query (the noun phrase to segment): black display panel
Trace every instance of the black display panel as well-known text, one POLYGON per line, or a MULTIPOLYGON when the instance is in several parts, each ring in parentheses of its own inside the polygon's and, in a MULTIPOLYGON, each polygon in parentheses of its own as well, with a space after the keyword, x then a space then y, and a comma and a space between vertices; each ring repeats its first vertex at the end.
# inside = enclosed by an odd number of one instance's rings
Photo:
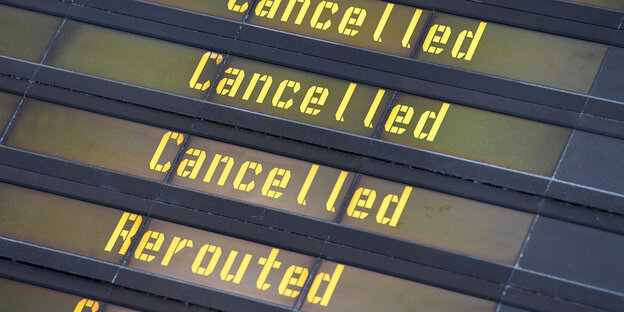
MULTIPOLYGON (((352 311, 375 311, 375 306, 392 306, 400 311, 409 311, 415 307, 450 312, 461 306, 469 311, 486 311, 494 309, 495 303, 437 288, 335 263, 325 261, 317 270, 313 269, 314 258, 284 250, 158 220, 150 219, 129 263, 128 267, 238 294, 286 306, 293 307, 298 300, 303 300, 305 311, 332 311, 336 309, 352 311), (403 297, 407 300, 396 305, 397 297, 403 297), (413 292, 413 296, 400 296, 408 290, 413 292), (426 301, 418 300, 417 296, 430 299, 426 301), (306 292, 306 282, 311 283, 306 292)), ((131 240, 133 233, 121 238, 116 229, 110 240, 131 240)), ((128 222, 121 218, 116 228, 128 228, 128 222)))
POLYGON ((329 221, 336 221, 343 207, 347 208, 341 223, 351 226, 509 264, 514 263, 534 215, 501 207, 368 176, 233 145, 105 116, 49 103, 28 99, 25 104, 6 142, 10 146, 62 159, 110 169, 137 176, 160 180, 171 173, 170 184, 329 221), (187 140, 182 157, 175 158, 185 140, 187 140), (360 179, 353 185, 357 175, 360 179))
POLYGON ((232 1, 105 0, 45 1, 2 0, 0 32, 0 167, 0 276, 1 310, 56 310, 56 304, 71 311, 132 311, 106 302, 152 311, 198 310, 241 311, 564 311, 568 312, 619 311, 624 304, 624 291, 617 272, 624 232, 621 153, 624 112, 620 104, 621 42, 615 19, 622 16, 615 3, 591 2, 591 7, 552 0, 519 2, 511 5, 496 1, 421 2, 281 0, 232 1), (64 298, 13 283, 23 282, 81 295, 64 298))
MULTIPOLYGON (((211 84, 215 90, 208 99, 212 102, 364 136, 373 136, 377 128, 381 128, 380 139, 441 153, 545 176, 551 176, 569 134, 569 129, 421 97, 399 93, 389 114, 383 118, 394 92, 368 85, 329 77, 210 51, 203 51, 195 48, 77 22, 67 22, 55 47, 45 63, 50 65, 200 99, 205 97, 211 84)), ((571 78, 579 75, 565 74, 571 78)))

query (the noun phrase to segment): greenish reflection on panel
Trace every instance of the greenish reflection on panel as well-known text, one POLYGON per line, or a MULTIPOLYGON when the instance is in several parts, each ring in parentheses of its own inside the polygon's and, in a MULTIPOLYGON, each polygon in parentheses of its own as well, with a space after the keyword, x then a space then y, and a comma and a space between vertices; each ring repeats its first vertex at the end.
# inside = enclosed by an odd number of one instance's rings
POLYGON ((102 246, 106 246, 110 237, 109 228, 116 225, 123 212, 105 207, 63 197, 29 189, 8 184, 0 183, 0 236, 61 250, 116 263, 121 263, 123 255, 105 252, 102 246))
POLYGON ((620 0, 567 0, 565 1, 581 3, 597 6, 598 6, 615 9, 620 10, 624 10, 624 1, 620 0))
POLYGON ((293 307, 314 262, 315 258, 259 244, 150 218, 146 231, 129 263, 129 267, 210 287, 287 306, 293 307))
POLYGON ((346 214, 341 223, 347 225, 376 232, 474 256, 508 264, 514 264, 535 215, 483 203, 463 198, 366 176, 361 176, 356 186, 355 195, 348 206, 346 214), (361 200, 371 206, 357 204, 361 200))
POLYGON ((215 92, 211 97, 211 101, 257 112, 365 136, 371 136, 388 104, 392 92, 366 85, 278 66, 237 57, 232 57, 228 62, 226 71, 220 81, 215 92))
POLYGON ((607 50, 608 46, 601 44, 507 26, 445 14, 438 13, 432 22, 432 26, 425 31, 425 39, 416 57, 421 60, 528 82, 583 93, 588 93, 607 50))
POLYGON ((80 301, 85 298, 27 284, 0 278, 0 311, 35 311, 58 312, 69 312, 74 311, 80 301))
POLYGON ((0 92, 0 137, 4 130, 15 110, 21 98, 20 96, 2 92, 0 92))
POLYGON ((323 261, 318 271, 325 274, 327 278, 320 282, 320 286, 312 285, 302 307, 302 311, 336 311, 373 312, 384 311, 407 312, 417 311, 438 312, 483 312, 494 311, 496 303, 489 301, 430 286, 368 271, 327 261, 323 261), (330 287, 333 281, 336 288, 330 287), (329 297, 329 302, 324 301, 329 297))
POLYGON ((224 0, 215 1, 199 0, 147 0, 147 1, 161 4, 188 10, 198 12, 239 21, 243 20, 250 6, 249 1, 233 0, 228 0, 227 2, 224 0))
POLYGON ((570 129, 529 120, 443 102, 406 94, 398 94, 397 105, 392 109, 379 137, 384 140, 477 161, 545 176, 552 174, 570 134, 570 129))
POLYGON ((99 301, 69 294, 62 292, 7 279, 0 278, 0 311, 34 311, 57 312, 96 311, 119 312, 138 312, 135 310, 129 309, 104 303, 99 301))
MULTIPOLYGON (((54 49, 46 61, 48 65, 146 87, 196 98, 202 98, 207 91, 201 86, 197 90, 189 86, 197 65, 205 51, 195 48, 138 35, 91 25, 71 21, 66 23, 54 49)), ((202 81, 213 79, 217 71, 216 67, 212 70, 205 70, 201 77, 202 81)))
MULTIPOLYGON (((25 103, 5 142, 6 145, 54 157, 122 172, 160 181, 165 180, 166 172, 151 169, 150 163, 166 130, 154 127, 136 123, 40 101, 29 99, 25 103)), ((162 151, 161 162, 173 161, 178 150, 178 146, 173 144, 162 151)))
POLYGON ((177 168, 171 183, 177 185, 275 208, 328 220, 334 220, 340 204, 344 201, 355 174, 340 170, 237 146, 201 138, 193 137, 189 142, 187 151, 177 168))
POLYGON ((103 311, 108 312, 139 312, 136 310, 130 309, 118 306, 107 304, 106 305, 106 309, 103 311))
POLYGON ((56 33, 62 19, 57 17, 16 8, 4 5, 0 5, 0 54, 33 62, 40 62, 51 41, 56 33))
POLYGON ((253 24, 326 40, 407 57, 411 55, 414 49, 431 12, 407 6, 374 0, 340 0, 332 1, 310 0, 262 0, 257 3, 250 15, 249 22, 253 24))

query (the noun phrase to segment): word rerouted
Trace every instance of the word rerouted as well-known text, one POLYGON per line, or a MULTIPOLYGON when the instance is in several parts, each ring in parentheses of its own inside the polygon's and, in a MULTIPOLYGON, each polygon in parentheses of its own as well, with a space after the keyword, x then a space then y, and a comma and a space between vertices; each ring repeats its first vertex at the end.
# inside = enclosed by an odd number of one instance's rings
MULTIPOLYGON (((134 252, 134 261, 129 266, 145 270, 244 294, 292 306, 302 290, 312 268, 313 258, 242 240, 152 219, 147 229, 142 235, 134 252)), ((129 250, 130 243, 136 234, 143 220, 142 216, 125 212, 120 219, 105 247, 105 251, 126 254, 129 250), (115 246, 119 246, 118 250, 114 250, 115 246)), ((327 307, 343 272, 344 265, 337 264, 332 272, 317 272, 307 296, 307 302, 327 307)))
MULTIPOLYGON (((486 311, 493 303, 401 279, 285 250, 186 226, 163 221, 134 212, 120 210, 10 184, 0 183, 0 236, 118 264, 150 273, 283 305, 293 307, 295 302, 303 301, 303 311, 378 311, 390 303, 403 302, 401 311, 411 311, 416 304, 428 311, 451 305, 459 307, 471 306, 477 311, 486 311), (418 298, 430 298, 433 294, 436 299, 423 302, 418 298)), ((25 310, 39 311, 42 300, 32 299, 37 292, 19 288, 14 285, 4 285, 4 280, 0 279, 0 310, 13 311, 12 302, 26 301, 34 307, 25 310)), ((127 311, 96 300, 72 296, 62 302, 63 308, 45 310, 64 311, 127 311)), ((360 192, 374 198, 374 193, 394 189, 397 185, 386 185, 385 189, 373 186, 372 178, 365 178, 357 185, 366 187, 360 192)), ((357 222, 377 223, 374 219, 351 219, 357 222)), ((402 195, 390 200, 405 201, 406 195, 402 195)), ((471 222, 468 212, 462 223, 471 222)), ((412 194, 420 191, 404 188, 412 194)), ((421 192, 418 197, 427 198, 426 194, 421 192)), ((355 210, 361 216, 367 212, 355 210)), ((493 235, 489 228, 485 235, 493 235)))

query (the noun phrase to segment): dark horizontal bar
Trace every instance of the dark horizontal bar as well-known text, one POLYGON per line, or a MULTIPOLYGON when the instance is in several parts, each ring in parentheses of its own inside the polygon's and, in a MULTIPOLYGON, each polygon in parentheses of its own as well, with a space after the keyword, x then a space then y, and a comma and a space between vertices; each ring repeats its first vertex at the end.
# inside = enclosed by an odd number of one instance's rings
POLYGON ((240 26, 240 22, 233 21, 221 18, 179 9, 157 5, 153 3, 138 1, 118 1, 96 0, 75 0, 74 3, 82 5, 120 13, 120 14, 131 15, 148 20, 156 21, 184 28, 195 29, 208 33, 227 37, 234 38, 240 26))
POLYGON ((0 257, 17 260, 40 266, 44 266, 56 270, 66 272, 72 274, 108 282, 112 282, 118 272, 119 266, 115 264, 88 258, 65 252, 55 250, 0 237, 0 257), (95 265, 90 265, 93 263, 98 263, 95 265))
POLYGON ((207 288, 181 281, 166 278, 123 267, 120 271, 114 284, 119 286, 142 290, 143 291, 197 305, 205 306, 218 310, 237 312, 253 311, 282 312, 292 311, 291 308, 276 305, 255 300, 248 297, 238 296, 215 289, 207 288))
POLYGON ((523 1, 503 0, 468 0, 475 2, 520 10, 570 20, 613 28, 617 29, 624 14, 611 9, 598 7, 594 7, 568 1, 546 0, 527 0, 523 1))
MULTIPOLYGON (((38 267, 22 263, 18 263, 3 259, 0 259, 0 276, 6 278, 72 294, 127 307, 143 311, 166 312, 172 311, 189 312, 195 312, 206 311, 206 308, 180 301, 128 288, 116 286, 109 283, 93 280, 92 277, 84 278, 58 271, 53 271, 42 267, 38 267)), ((97 271, 99 265, 95 264, 90 268, 97 271)), ((227 302, 235 303, 238 301, 229 299, 227 302)), ((230 307, 221 303, 220 306, 230 307)), ((71 257, 66 260, 73 261, 71 257)))
POLYGON ((477 1, 455 0, 441 1, 419 0, 399 0, 394 2, 401 3, 413 6, 429 8, 458 15, 487 20, 503 24, 566 36, 609 44, 613 32, 617 27, 618 14, 613 12, 603 12, 607 10, 592 10, 581 18, 577 18, 579 11, 585 11, 586 7, 575 5, 556 3, 552 1, 523 1, 519 3, 507 4, 516 1, 494 0, 477 1), (544 14, 544 12, 554 12, 561 12, 554 14, 544 14), (506 4, 501 5, 502 1, 506 4))
POLYGON ((70 9, 72 5, 71 3, 64 1, 52 1, 30 0, 23 0, 18 1, 14 0, 0 0, 0 3, 7 4, 18 7, 31 10, 39 11, 43 13, 59 16, 65 16, 70 9))
POLYGON ((110 284, 95 281, 91 279, 86 279, 80 278, 74 275, 65 274, 30 265, 19 263, 5 259, 0 259, 0 276, 3 277, 48 288, 83 296, 98 300, 105 300, 111 288, 110 284))
POLYGON ((565 301, 559 298, 555 298, 528 290, 521 289, 514 287, 509 287, 506 291, 504 298, 502 302, 506 304, 515 305, 532 311, 545 312, 550 312, 554 311, 561 312, 604 312, 605 310, 595 307, 580 304, 575 302, 565 301))
POLYGON ((510 283, 514 287, 521 289, 526 289, 541 294, 556 297, 571 302, 577 302, 579 297, 584 298, 583 302, 585 305, 610 311, 619 311, 624 304, 624 295, 613 292, 607 292, 601 289, 564 280, 554 279, 547 276, 534 273, 522 269, 518 269, 514 273, 510 283))

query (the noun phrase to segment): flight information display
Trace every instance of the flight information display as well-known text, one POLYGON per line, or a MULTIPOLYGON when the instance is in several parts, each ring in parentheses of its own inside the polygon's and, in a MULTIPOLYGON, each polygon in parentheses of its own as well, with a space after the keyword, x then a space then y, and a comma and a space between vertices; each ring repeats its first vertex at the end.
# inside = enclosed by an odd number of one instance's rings
MULTIPOLYGON (((608 46, 600 44, 467 18, 376 0, 356 1, 350 0, 323 1, 319 0, 261 0, 250 10, 248 23, 269 28, 406 57, 416 54, 418 59, 425 61, 587 94, 590 90, 606 52, 608 46)), ((228 1, 227 8, 232 12, 238 12, 243 16, 243 7, 247 8, 249 1, 228 1)), ((622 9, 621 1, 577 1, 585 3, 622 9)), ((220 11, 214 10, 216 16, 223 16, 220 11)), ((207 12, 202 8, 195 8, 200 12, 207 12)), ((187 8, 187 5, 175 4, 187 8)), ((156 1, 168 3, 172 1, 156 1)))
POLYGON ((534 9, 527 1, 508 6, 495 1, 424 1, 338 0, 77 0, 71 1, 1 0, 0 11, 0 311, 191 311, 399 311, 472 312, 619 311, 624 304, 624 275, 618 269, 624 261, 622 166, 619 155, 623 154, 621 78, 624 74, 621 34, 622 0, 546 0, 534 9))
MULTIPOLYGON (((130 255, 130 261, 123 264, 131 268, 230 292, 290 307, 294 306, 300 296, 305 296, 307 311, 377 311, 376 307, 392 304, 395 311, 411 311, 414 307, 450 312, 461 306, 470 311, 493 311, 495 306, 493 302, 336 263, 324 261, 317 271, 313 268, 316 258, 276 248, 148 217, 12 185, 0 182, 0 236, 23 241, 121 264, 123 256, 130 255), (304 290, 307 281, 311 286, 304 290), (394 306, 396 299, 401 304, 394 306), (411 296, 404 296, 407 290, 411 296), (428 298, 424 303, 420 298, 428 298)), ((60 293, 3 279, 0 279, 0 309, 30 311, 37 307, 45 307, 45 311, 82 311, 89 306, 92 311, 99 311, 99 302, 60 293)))
POLYGON ((171 170, 174 174, 170 184, 330 221, 336 220, 341 207, 347 205, 346 214, 341 222, 347 225, 510 264, 514 263, 534 216, 530 214, 376 178, 360 175, 352 195, 347 195, 358 174, 351 172, 206 139, 166 130, 40 101, 28 98, 5 143, 10 146, 54 157, 105 168, 162 181, 171 170), (177 151, 184 152, 175 163, 177 151), (189 143, 181 150, 184 140, 189 143))
MULTIPOLYGON (((209 51, 202 50, 151 38, 76 22, 68 21, 64 25, 54 49, 46 59, 46 64, 80 72, 200 99, 206 98, 210 85, 215 89, 207 100, 211 102, 368 137, 375 136, 379 132, 378 139, 545 176, 551 176, 571 131, 565 128, 422 97, 401 93, 386 89, 209 51), (391 104, 392 108, 386 118, 381 118, 391 104), (394 95, 395 101, 389 102, 394 95)), ((118 166, 125 160, 110 158, 112 166, 118 166)))
MULTIPOLYGON (((315 258, 276 248, 155 219, 150 219, 128 265, 128 267, 227 291, 290 307, 294 306, 301 295, 308 311, 379 311, 376 307, 392 305, 394 311, 411 311, 415 308, 427 310, 451 312, 461 307, 468 311, 494 311, 495 303, 445 290, 399 279, 337 263, 324 261, 318 270, 312 270, 315 258), (303 291, 306 281, 312 281, 306 295, 303 291), (402 300, 401 305, 395 305, 396 300, 402 300), (405 297, 407 290, 411 295, 405 297), (428 297, 427 301, 420 300, 428 297)), ((132 233, 122 237, 114 233, 111 239, 126 240, 132 238, 132 233)), ((116 228, 128 229, 125 221, 121 219, 116 228)))

